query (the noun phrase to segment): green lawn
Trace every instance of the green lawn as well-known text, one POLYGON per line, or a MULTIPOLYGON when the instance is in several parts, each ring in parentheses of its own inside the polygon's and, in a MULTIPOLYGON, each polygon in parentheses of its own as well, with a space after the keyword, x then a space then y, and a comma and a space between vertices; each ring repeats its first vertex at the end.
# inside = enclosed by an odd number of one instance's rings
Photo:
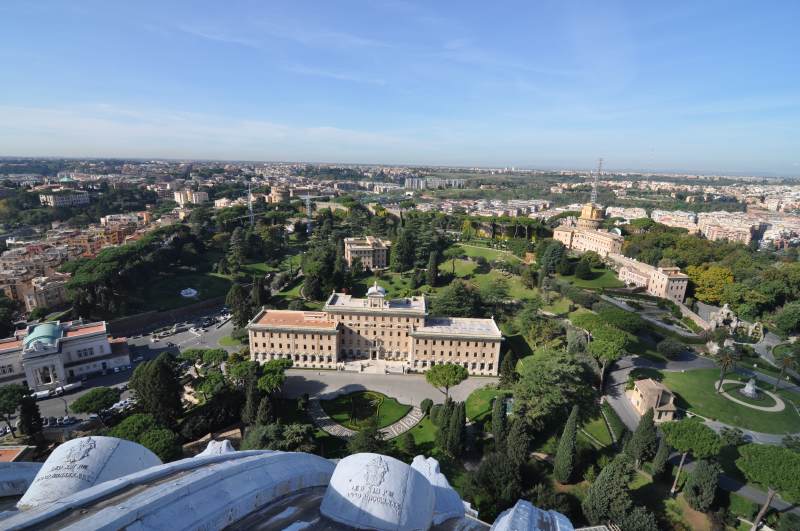
POLYGON ((191 304, 195 302, 226 295, 231 285, 231 280, 227 276, 216 273, 192 273, 188 272, 158 279, 151 283, 145 295, 145 303, 148 309, 163 310, 168 310, 191 304), (193 288, 199 292, 196 298, 185 298, 180 295, 180 291, 186 288, 193 288))
POLYGON ((227 347, 237 347, 245 344, 237 339, 235 339, 230 336, 225 336, 220 338, 218 342, 220 346, 227 347))
POLYGON ((477 274, 473 276, 472 282, 480 289, 485 289, 490 283, 499 278, 506 280, 509 290, 509 296, 513 299, 529 299, 534 298, 537 294, 537 290, 526 288, 523 284, 520 276, 509 274, 505 274, 501 271, 497 270, 492 270, 487 273, 477 274))
POLYGON ((411 406, 400 403, 395 399, 374 391, 360 391, 336 397, 331 400, 322 400, 321 404, 326 413, 335 421, 351 429, 358 430, 364 421, 374 416, 378 417, 378 426, 382 428, 391 425, 407 415, 410 410, 411 406))
POLYGON ((379 277, 373 274, 361 278, 353 285, 353 295, 357 297, 364 297, 368 289, 377 281, 378 285, 386 289, 388 298, 397 298, 409 296, 411 291, 411 277, 398 273, 383 272, 379 277))
POLYGON ((500 260, 521 261, 519 258, 509 251, 498 250, 485 247, 468 244, 458 244, 455 246, 463 251, 465 255, 475 258, 481 256, 485 258, 489 261, 500 260))
MULTIPOLYGON (((457 259, 455 262, 455 276, 461 278, 471 275, 475 272, 477 265, 474 261, 470 260, 457 259)), ((447 260, 439 265, 439 270, 444 273, 453 274, 453 260, 447 260)))
POLYGON ((566 315, 570 310, 572 303, 570 299, 563 297, 559 297, 553 299, 550 304, 544 305, 542 308, 543 311, 549 312, 554 314, 560 316, 566 315))
POLYGON ((619 281, 614 271, 602 268, 593 268, 594 277, 591 279, 579 279, 572 275, 564 276, 558 275, 559 278, 576 286, 587 289, 615 288, 624 287, 624 283, 619 281))
POLYGON ((486 387, 475 390, 471 393, 466 400, 466 412, 467 418, 473 422, 483 420, 491 414, 493 399, 498 396, 505 396, 510 395, 510 391, 506 390, 499 390, 494 388, 486 387))
MULTIPOLYGON (((715 385, 720 372, 716 369, 702 369, 685 372, 664 372, 662 382, 677 394, 676 401, 678 406, 689 410, 705 417, 743 428, 761 432, 780 434, 800 432, 800 417, 790 403, 782 412, 767 412, 755 410, 733 402, 715 392, 715 385)), ((777 393, 787 400, 792 400, 800 404, 800 396, 782 390, 777 393)), ((730 372, 726 379, 742 379, 730 372)))
POLYGON ((606 424, 602 416, 598 416, 584 424, 583 429, 602 444, 607 447, 612 444, 612 440, 606 424))

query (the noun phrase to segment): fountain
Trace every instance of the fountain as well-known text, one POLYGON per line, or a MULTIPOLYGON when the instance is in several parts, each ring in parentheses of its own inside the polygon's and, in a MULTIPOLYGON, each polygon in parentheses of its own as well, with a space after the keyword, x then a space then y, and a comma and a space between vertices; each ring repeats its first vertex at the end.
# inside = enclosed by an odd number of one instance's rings
POLYGON ((752 399, 758 398, 758 390, 755 384, 755 379, 751 377, 743 388, 739 390, 742 395, 752 399))

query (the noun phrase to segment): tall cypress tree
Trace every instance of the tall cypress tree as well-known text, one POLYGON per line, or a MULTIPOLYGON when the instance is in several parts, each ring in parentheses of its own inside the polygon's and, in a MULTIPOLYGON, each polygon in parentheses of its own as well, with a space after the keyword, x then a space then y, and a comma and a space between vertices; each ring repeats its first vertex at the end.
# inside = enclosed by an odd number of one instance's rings
POLYGON ((663 473, 666 467, 667 460, 670 453, 670 449, 664 438, 660 438, 658 445, 658 449, 653 460, 651 469, 653 476, 657 476, 663 473))
POLYGON ((436 285, 438 278, 439 254, 437 250, 431 251, 427 267, 426 280, 428 285, 432 287, 436 285))
POLYGON ((637 427, 632 436, 628 447, 631 455, 634 459, 636 470, 640 468, 642 462, 648 460, 655 454, 657 446, 657 433, 653 419, 654 415, 653 409, 649 409, 642 417, 637 427))
POLYGON ((506 442, 506 457, 516 466, 520 466, 526 462, 528 458, 530 442, 527 425, 521 418, 518 418, 511 423, 506 442))
POLYGON ((263 280, 259 275, 254 275, 252 281, 251 299, 252 305, 256 310, 256 311, 260 310, 264 303, 264 295, 263 280))
POLYGON ((499 395, 494 399, 492 411, 492 434, 494 439, 495 451, 501 452, 505 451, 506 438, 508 433, 508 427, 507 416, 505 412, 504 399, 502 395, 499 395))
POLYGON ((20 401, 20 410, 19 415, 20 431, 28 437, 35 438, 41 433, 43 422, 38 404, 35 398, 29 394, 22 397, 20 401))
POLYGON ((445 451, 449 449, 450 421, 455 409, 455 403, 449 398, 445 401, 438 418, 438 431, 436 437, 436 443, 437 447, 445 451))
POLYGON ((261 400, 259 404, 255 421, 256 425, 267 425, 271 423, 273 419, 272 405, 270 400, 268 396, 264 396, 261 400))
POLYGON ((259 408, 262 397, 262 393, 258 387, 258 377, 254 374, 248 375, 245 387, 245 404, 244 404, 241 416, 243 423, 249 425, 255 423, 258 416, 259 408))
POLYGON ((517 381, 516 366, 517 360, 512 350, 508 350, 503 357, 500 367, 500 386, 505 388, 510 387, 517 381))
POLYGON ((465 406, 463 402, 459 402, 455 406, 449 420, 447 440, 447 450, 449 454, 455 457, 459 456, 463 453, 464 447, 465 425, 466 421, 465 410, 465 406))
POLYGON ((559 443, 554 462, 554 477, 558 482, 563 484, 569 482, 573 474, 577 455, 576 450, 577 423, 578 417, 578 407, 576 404, 572 409, 571 413, 567 420, 559 443))

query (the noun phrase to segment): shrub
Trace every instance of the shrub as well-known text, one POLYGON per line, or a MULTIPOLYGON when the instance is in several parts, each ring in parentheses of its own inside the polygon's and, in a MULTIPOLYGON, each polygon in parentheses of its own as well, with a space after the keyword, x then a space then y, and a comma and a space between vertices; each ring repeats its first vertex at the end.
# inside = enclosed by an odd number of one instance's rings
POLYGON ((420 408, 424 414, 429 415, 431 409, 433 405, 433 401, 430 399, 424 399, 421 403, 420 408))
POLYGON ((657 343, 656 349, 658 352, 667 358, 675 358, 684 352, 686 348, 681 342, 672 338, 667 338, 657 343))
POLYGON ((613 408, 608 402, 604 402, 601 407, 602 410, 614 435, 616 440, 620 441, 628 430, 613 408))

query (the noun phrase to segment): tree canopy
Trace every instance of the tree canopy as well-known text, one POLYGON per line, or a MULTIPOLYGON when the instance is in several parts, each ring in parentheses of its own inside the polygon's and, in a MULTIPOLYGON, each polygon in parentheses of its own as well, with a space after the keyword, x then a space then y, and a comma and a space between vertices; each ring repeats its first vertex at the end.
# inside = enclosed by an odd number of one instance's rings
POLYGON ((468 373, 467 369, 460 365, 447 363, 436 365, 432 367, 425 373, 426 381, 431 385, 444 391, 446 397, 449 397, 449 389, 459 384, 468 378, 468 373))

